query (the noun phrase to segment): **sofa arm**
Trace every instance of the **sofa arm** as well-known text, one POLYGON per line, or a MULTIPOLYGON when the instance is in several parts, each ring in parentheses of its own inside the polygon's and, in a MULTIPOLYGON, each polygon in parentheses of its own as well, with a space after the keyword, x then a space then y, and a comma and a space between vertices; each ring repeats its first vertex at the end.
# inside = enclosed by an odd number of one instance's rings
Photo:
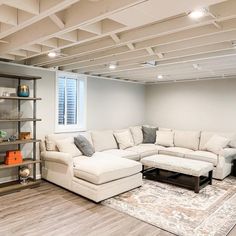
POLYGON ((54 151, 45 151, 41 152, 41 154, 42 160, 54 162, 59 163, 70 166, 74 165, 73 164, 73 159, 71 154, 67 153, 60 152, 54 151))
POLYGON ((236 157, 236 149, 234 148, 226 148, 222 149, 219 155, 220 156, 221 156, 227 159, 229 158, 233 158, 232 159, 236 157))

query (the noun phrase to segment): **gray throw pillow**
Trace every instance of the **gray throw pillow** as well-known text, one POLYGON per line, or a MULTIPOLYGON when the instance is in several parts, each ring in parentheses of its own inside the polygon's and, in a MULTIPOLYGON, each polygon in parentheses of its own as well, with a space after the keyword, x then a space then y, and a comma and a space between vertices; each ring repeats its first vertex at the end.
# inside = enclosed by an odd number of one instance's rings
POLYGON ((156 134, 157 128, 145 127, 143 125, 142 129, 143 135, 143 143, 155 143, 156 141, 156 134))
POLYGON ((80 135, 78 135, 78 136, 74 138, 74 142, 75 144, 82 153, 83 155, 91 157, 95 152, 94 148, 91 144, 84 136, 80 135))

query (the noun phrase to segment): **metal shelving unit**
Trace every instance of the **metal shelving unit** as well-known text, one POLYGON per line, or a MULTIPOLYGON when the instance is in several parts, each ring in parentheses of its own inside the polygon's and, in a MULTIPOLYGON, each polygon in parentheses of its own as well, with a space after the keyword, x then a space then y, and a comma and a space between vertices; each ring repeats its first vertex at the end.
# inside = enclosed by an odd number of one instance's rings
POLYGON ((2 151, 1 148, 5 146, 17 146, 17 149, 20 150, 22 149, 22 145, 29 144, 33 145, 32 158, 24 159, 22 163, 18 164, 10 165, 0 164, 0 170, 4 170, 12 168, 18 168, 19 171, 20 166, 31 165, 33 166, 32 171, 32 178, 30 178, 27 185, 21 185, 19 180, 8 182, 9 183, 0 184, 0 195, 15 191, 21 190, 22 189, 35 187, 40 184, 40 180, 36 180, 36 165, 41 163, 41 161, 36 159, 36 143, 41 141, 36 138, 36 123, 42 120, 37 118, 36 117, 37 106, 36 102, 40 100, 37 96, 36 90, 37 88, 37 80, 42 78, 40 77, 35 77, 24 75, 10 74, 0 73, 0 79, 10 79, 17 80, 19 85, 21 85, 22 81, 26 80, 27 81, 32 81, 33 87, 33 97, 23 97, 11 96, 7 97, 3 96, 0 96, 0 100, 11 100, 17 102, 17 109, 19 114, 21 112, 21 108, 22 102, 33 102, 33 111, 32 118, 22 118, 10 119, 12 118, 6 119, 0 119, 0 123, 6 123, 11 122, 16 123, 18 136, 21 131, 21 124, 24 122, 33 122, 33 126, 32 139, 28 140, 5 141, 0 143, 0 151, 2 151))

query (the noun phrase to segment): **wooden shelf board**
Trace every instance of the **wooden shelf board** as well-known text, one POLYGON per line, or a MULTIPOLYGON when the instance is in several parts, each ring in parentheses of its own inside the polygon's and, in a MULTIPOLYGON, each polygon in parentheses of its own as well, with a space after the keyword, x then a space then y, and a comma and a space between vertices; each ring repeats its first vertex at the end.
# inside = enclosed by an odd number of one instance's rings
POLYGON ((15 79, 31 80, 35 80, 40 79, 42 78, 38 76, 30 76, 18 74, 10 74, 0 73, 0 77, 4 78, 15 79))
POLYGON ((24 159, 22 163, 10 165, 0 164, 0 170, 3 169, 5 169, 17 167, 31 164, 41 163, 41 160, 36 160, 36 161, 28 159, 24 159))
POLYGON ((41 119, 27 118, 21 118, 17 119, 0 119, 0 122, 20 122, 35 121, 43 121, 41 119))
POLYGON ((21 185, 23 184, 19 183, 19 181, 14 181, 6 183, 0 184, 0 195, 1 195, 14 192, 18 190, 22 190, 28 188, 36 187, 40 185, 41 181, 42 180, 38 180, 34 181, 33 180, 29 178, 28 181, 29 182, 25 185, 21 185))
POLYGON ((0 96, 0 99, 15 100, 41 100, 41 98, 28 97, 24 97, 12 96, 0 96))
POLYGON ((0 143, 0 146, 13 145, 21 144, 32 143, 38 142, 42 141, 37 139, 33 140, 35 139, 32 139, 28 140, 19 140, 13 141, 7 142, 9 141, 4 141, 0 143))

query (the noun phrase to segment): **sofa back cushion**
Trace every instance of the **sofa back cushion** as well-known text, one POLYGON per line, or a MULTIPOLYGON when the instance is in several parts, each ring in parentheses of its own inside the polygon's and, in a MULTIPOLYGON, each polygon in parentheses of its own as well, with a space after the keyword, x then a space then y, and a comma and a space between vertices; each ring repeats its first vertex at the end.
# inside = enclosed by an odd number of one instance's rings
POLYGON ((129 129, 125 129, 127 130, 117 131, 115 131, 114 134, 116 140, 120 149, 126 149, 135 145, 134 144, 133 138, 129 129))
POLYGON ((167 147, 173 147, 174 145, 174 132, 170 131, 158 131, 160 130, 156 131, 156 144, 159 145, 167 147))
POLYGON ((113 131, 109 130, 105 131, 92 131, 91 134, 93 143, 95 150, 96 151, 100 152, 101 151, 112 149, 117 149, 118 147, 115 138, 113 134, 113 131))
POLYGON ((138 145, 142 143, 143 141, 143 136, 142 127, 140 126, 136 126, 134 127, 130 127, 130 131, 132 135, 133 139, 135 145, 138 145))
POLYGON ((181 147, 191 149, 197 151, 199 147, 200 135, 200 131, 187 131, 175 130, 174 133, 174 145, 177 147, 181 147))
POLYGON ((93 146, 93 144, 90 132, 78 132, 74 133, 52 134, 46 136, 45 139, 46 150, 49 151, 59 151, 57 147, 56 141, 64 139, 69 138, 71 137, 72 139, 78 135, 83 135, 93 146))
POLYGON ((199 150, 203 150, 203 151, 207 149, 205 147, 207 142, 215 135, 219 135, 224 137, 230 139, 230 141, 229 146, 231 147, 236 148, 236 144, 235 142, 235 147, 234 146, 234 141, 236 138, 236 133, 230 132, 215 132, 203 131, 201 132, 200 141, 199 150))

